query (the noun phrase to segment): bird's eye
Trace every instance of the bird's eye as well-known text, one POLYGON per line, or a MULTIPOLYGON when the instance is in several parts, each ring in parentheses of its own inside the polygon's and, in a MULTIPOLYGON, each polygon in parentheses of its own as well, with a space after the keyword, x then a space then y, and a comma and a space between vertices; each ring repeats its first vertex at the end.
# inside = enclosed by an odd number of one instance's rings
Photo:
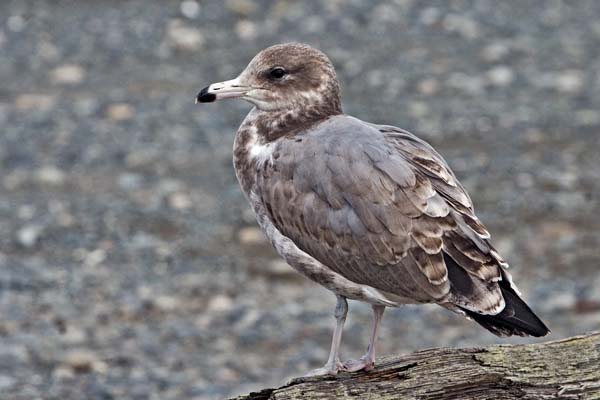
POLYGON ((270 77, 277 79, 280 79, 284 77, 287 73, 287 72, 284 68, 280 67, 274 67, 269 73, 270 77))

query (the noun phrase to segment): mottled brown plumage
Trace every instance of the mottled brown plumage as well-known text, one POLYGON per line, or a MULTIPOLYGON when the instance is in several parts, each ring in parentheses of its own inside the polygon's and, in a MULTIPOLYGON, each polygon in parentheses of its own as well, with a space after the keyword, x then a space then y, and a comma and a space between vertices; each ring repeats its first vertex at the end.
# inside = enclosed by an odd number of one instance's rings
POLYGON ((343 114, 340 106, 339 87, 333 67, 324 54, 306 45, 286 43, 261 51, 237 79, 208 86, 197 97, 201 103, 229 97, 242 97, 255 105, 238 130, 234 147, 234 165, 238 179, 256 214, 259 223, 279 253, 292 267, 331 290, 338 296, 337 323, 328 364, 315 373, 334 373, 341 368, 352 370, 372 368, 377 327, 385 306, 397 306, 408 303, 435 303, 472 318, 494 333, 500 335, 544 335, 549 331, 520 298, 503 260, 490 242, 490 234, 476 216, 470 198, 445 161, 430 145, 408 132, 395 127, 371 124, 343 114), (341 365, 337 355, 346 308, 346 298, 365 301, 374 305, 375 322, 368 353, 360 360, 341 365))

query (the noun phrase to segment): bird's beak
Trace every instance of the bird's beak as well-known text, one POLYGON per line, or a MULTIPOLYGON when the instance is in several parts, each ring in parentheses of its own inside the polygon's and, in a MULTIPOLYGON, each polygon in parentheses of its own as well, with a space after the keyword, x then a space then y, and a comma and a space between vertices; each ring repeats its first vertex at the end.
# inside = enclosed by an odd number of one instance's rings
POLYGON ((196 98, 196 103, 208 103, 223 99, 244 97, 248 91, 253 89, 240 83, 239 77, 234 79, 222 82, 214 83, 202 89, 196 98))

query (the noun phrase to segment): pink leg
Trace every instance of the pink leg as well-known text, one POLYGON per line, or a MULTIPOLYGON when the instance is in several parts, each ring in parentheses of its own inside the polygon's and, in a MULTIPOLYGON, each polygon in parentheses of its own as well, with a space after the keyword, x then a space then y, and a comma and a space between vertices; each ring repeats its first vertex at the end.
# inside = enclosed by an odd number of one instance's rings
POLYGON ((374 368, 375 362, 375 355, 378 330, 385 308, 385 306, 374 305, 373 310, 374 316, 372 333, 370 339, 367 352, 365 355, 358 360, 350 360, 344 363, 343 368, 347 371, 353 372, 361 370, 365 370, 368 371, 374 368))
POLYGON ((337 298, 337 302, 335 311, 336 325, 333 335, 330 353, 327 363, 322 367, 309 372, 306 376, 308 377, 312 376, 329 375, 336 375, 338 371, 343 369, 339 357, 339 349, 342 337, 343 328, 348 310, 348 307, 346 298, 338 295, 337 298))

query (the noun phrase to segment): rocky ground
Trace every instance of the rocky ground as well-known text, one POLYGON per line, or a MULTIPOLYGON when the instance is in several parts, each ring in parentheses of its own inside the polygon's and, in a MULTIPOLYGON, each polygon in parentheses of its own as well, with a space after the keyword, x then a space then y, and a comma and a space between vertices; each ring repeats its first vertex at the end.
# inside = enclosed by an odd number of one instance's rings
MULTIPOLYGON (((480 218, 487 224, 527 299, 548 323, 556 339, 600 328, 600 166, 600 2, 518 1, 249 1, 55 1, 5 0, 0 5, 0 399, 214 399, 282 382, 325 362, 333 323, 334 296, 296 274, 279 260, 258 230, 232 173, 231 150, 234 132, 250 106, 236 102, 194 106, 193 97, 206 84, 234 77, 258 50, 275 42, 306 41, 328 52, 339 71, 346 111, 366 120, 398 125, 418 134, 440 149, 472 195, 480 218)), ((381 352, 398 353, 434 346, 467 346, 528 340, 502 340, 439 307, 410 307, 386 312, 381 335, 381 352)), ((344 355, 357 357, 366 347, 370 321, 370 307, 352 303, 343 346, 344 355)))

